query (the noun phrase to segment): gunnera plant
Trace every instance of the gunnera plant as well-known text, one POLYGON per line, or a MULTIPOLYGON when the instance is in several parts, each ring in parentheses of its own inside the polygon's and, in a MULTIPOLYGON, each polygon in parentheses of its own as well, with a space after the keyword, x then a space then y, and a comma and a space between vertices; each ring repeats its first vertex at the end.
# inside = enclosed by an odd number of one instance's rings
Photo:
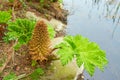
MULTIPOLYGON (((17 43, 14 47, 15 50, 17 50, 24 44, 28 44, 28 43, 31 39, 32 34, 36 23, 36 21, 27 19, 17 19, 13 22, 9 22, 7 28, 7 32, 5 34, 4 41, 8 43, 8 42, 13 40, 17 40, 17 43)), ((55 32, 53 27, 49 24, 47 26, 50 38, 53 39, 55 35, 55 32)))
POLYGON ((98 44, 94 42, 92 42, 88 39, 80 35, 73 36, 67 35, 69 36, 65 36, 63 42, 55 47, 60 49, 58 50, 57 54, 58 54, 63 65, 66 65, 67 64, 75 58, 76 62, 76 64, 80 67, 83 63, 84 65, 84 67, 87 72, 88 72, 92 77, 95 71, 96 67, 103 71, 105 66, 108 64, 108 60, 107 60, 105 51, 104 51, 101 49, 100 48, 98 44))
POLYGON ((33 32, 31 40, 29 42, 29 54, 31 55, 32 59, 33 60, 37 61, 38 60, 42 62, 42 61, 47 60, 47 59, 49 55, 51 50, 50 47, 50 37, 48 32, 47 25, 42 21, 38 21, 36 24, 36 25, 33 32))
POLYGON ((14 40, 18 42, 17 43, 14 47, 15 50, 18 50, 21 46, 21 45, 25 44, 29 44, 28 43, 31 38, 32 34, 36 21, 25 19, 17 19, 13 22, 9 22, 7 28, 8 31, 5 33, 4 41, 7 42, 14 40))

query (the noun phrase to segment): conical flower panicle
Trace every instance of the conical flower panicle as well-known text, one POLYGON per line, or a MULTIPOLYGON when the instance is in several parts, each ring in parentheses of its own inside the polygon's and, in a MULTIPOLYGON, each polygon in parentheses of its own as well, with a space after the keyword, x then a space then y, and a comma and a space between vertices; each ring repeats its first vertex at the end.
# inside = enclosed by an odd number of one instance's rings
POLYGON ((50 39, 49 34, 47 29, 47 25, 42 21, 38 21, 36 24, 35 28, 33 32, 32 37, 29 43, 29 54, 31 55, 32 59, 38 61, 36 60, 44 61, 42 60, 47 60, 47 58, 49 55, 51 50, 50 47, 50 39))

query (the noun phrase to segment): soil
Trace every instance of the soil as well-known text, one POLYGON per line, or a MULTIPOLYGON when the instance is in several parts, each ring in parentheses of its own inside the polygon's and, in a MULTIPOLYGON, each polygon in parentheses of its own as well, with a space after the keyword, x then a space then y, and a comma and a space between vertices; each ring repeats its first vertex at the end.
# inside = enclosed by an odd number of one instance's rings
MULTIPOLYGON (((1 72, 0 76, 0 80, 2 80, 2 78, 11 72, 13 72, 17 75, 25 74, 29 74, 33 72, 36 68, 41 67, 45 70, 47 69, 47 67, 50 63, 50 62, 42 64, 42 63, 35 66, 31 66, 32 61, 30 55, 28 54, 28 50, 27 45, 23 45, 18 51, 14 51, 13 47, 15 43, 16 42, 11 42, 7 44, 1 39, 0 40, 0 74, 1 72)), ((66 24, 67 20, 67 11, 60 8, 60 7, 59 3, 55 1, 56 2, 49 2, 49 0, 47 0, 48 5, 46 5, 42 7, 38 5, 40 5, 37 0, 31 0, 33 1, 32 3, 28 1, 29 2, 25 1, 25 3, 20 2, 19 0, 15 0, 15 2, 13 3, 8 2, 5 0, 0 0, 0 11, 10 11, 12 14, 12 18, 13 22, 16 18, 26 18, 25 14, 27 11, 31 11, 35 13, 36 15, 41 16, 44 18, 48 19, 49 21, 52 18, 54 18, 58 20, 59 20, 65 24, 66 24)), ((64 35, 62 31, 60 33, 59 31, 56 37, 59 36, 64 35)), ((0 34, 2 34, 5 32, 0 32, 0 34)), ((2 27, 4 31, 5 28, 2 27)), ((4 36, 3 34, 2 36, 4 36)), ((23 80, 22 78, 21 80, 23 80)))

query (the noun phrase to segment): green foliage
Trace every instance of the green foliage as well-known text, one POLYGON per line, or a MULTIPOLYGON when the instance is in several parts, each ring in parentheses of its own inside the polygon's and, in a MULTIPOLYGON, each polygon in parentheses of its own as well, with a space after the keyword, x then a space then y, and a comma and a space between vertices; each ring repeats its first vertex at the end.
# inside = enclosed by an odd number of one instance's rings
POLYGON ((48 28, 48 31, 51 39, 53 39, 55 37, 55 33, 56 33, 53 27, 51 26, 53 25, 47 24, 48 28))
MULTIPOLYGON (((6 59, 6 55, 3 55, 1 59, 0 57, 0 67, 3 66, 4 62, 5 64, 6 59)), ((1 53, 0 52, 0 54, 1 54, 1 53)))
POLYGON ((15 73, 11 73, 9 74, 2 79, 4 80, 17 80, 17 75, 16 77, 15 73))
POLYGON ((0 11, 0 23, 4 24, 5 23, 6 23, 10 20, 11 16, 11 14, 6 11, 0 11))
POLYGON ((43 7, 45 5, 44 0, 39 0, 40 6, 41 7, 43 7))
POLYGON ((31 66, 34 66, 38 63, 34 60, 32 60, 32 62, 31 66))
POLYGON ((12 40, 16 40, 19 42, 15 45, 15 49, 18 49, 22 46, 20 45, 27 44, 31 38, 33 29, 34 29, 35 23, 35 21, 33 21, 26 19, 18 19, 14 22, 9 22, 8 25, 7 29, 8 31, 6 34, 5 38, 4 36, 4 41, 8 42, 12 40))
POLYGON ((22 3, 23 7, 25 7, 26 9, 27 4, 26 6, 25 0, 18 0, 22 3))
POLYGON ((0 67, 3 66, 3 62, 0 61, 0 67))
MULTIPOLYGON (((16 21, 14 22, 9 22, 7 28, 8 32, 4 35, 7 35, 4 37, 4 41, 7 42, 11 41, 12 40, 17 40, 18 41, 16 45, 15 46, 15 50, 19 49, 21 46, 21 45, 26 44, 28 43, 31 38, 33 30, 35 26, 36 21, 32 20, 24 19, 16 19, 16 21)), ((50 35, 51 40, 53 37, 54 39, 55 33, 54 28, 50 25, 48 23, 48 31, 50 35)))
POLYGON ((71 61, 72 61, 73 58, 76 58, 76 62, 79 67, 84 63, 84 66, 87 72, 88 72, 92 77, 95 71, 95 68, 98 67, 99 69, 103 71, 104 67, 108 62, 106 58, 106 55, 104 51, 99 48, 99 47, 96 43, 92 42, 91 43, 88 39, 81 36, 79 35, 75 35, 77 36, 67 36, 65 37, 63 42, 55 47, 60 48, 57 53, 60 57, 60 59, 63 65, 69 64, 67 63, 71 61))
POLYGON ((13 0, 7 0, 12 3, 15 1, 13 0))
POLYGON ((44 0, 40 0, 40 3, 44 3, 44 0))
POLYGON ((63 3, 63 0, 58 0, 59 3, 63 3))
POLYGON ((41 68, 37 68, 31 75, 30 73, 30 78, 33 80, 39 80, 40 76, 44 74, 44 72, 41 68))

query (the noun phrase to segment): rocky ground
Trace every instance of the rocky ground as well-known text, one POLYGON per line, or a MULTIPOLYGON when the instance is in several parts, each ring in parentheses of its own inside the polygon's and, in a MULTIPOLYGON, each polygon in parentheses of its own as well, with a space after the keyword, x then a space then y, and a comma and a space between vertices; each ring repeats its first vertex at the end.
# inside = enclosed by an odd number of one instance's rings
MULTIPOLYGON (((47 3, 49 4, 49 8, 48 6, 41 7, 43 8, 40 7, 38 2, 37 0, 33 0, 32 4, 30 1, 25 1, 24 3, 20 2, 18 1, 20 0, 14 0, 17 2, 12 3, 5 0, 0 0, 0 11, 10 11, 12 14, 12 20, 15 20, 17 18, 27 18, 29 17, 25 14, 28 12, 34 13, 34 15, 43 19, 47 22, 49 22, 53 24, 56 29, 57 29, 59 24, 62 24, 62 27, 64 24, 64 28, 67 23, 67 11, 63 9, 61 9, 60 4, 58 2, 54 2, 50 3, 49 1, 45 3, 47 3), (58 25, 55 24, 58 23, 58 25)), ((14 46, 13 43, 15 42, 12 42, 8 44, 4 43, 4 41, 2 40, 0 40, 0 74, 1 72, 0 77, 1 75, 0 80, 2 80, 2 76, 3 77, 8 74, 12 71, 13 73, 14 71, 16 75, 26 74, 30 74, 35 68, 40 67, 44 68, 46 71, 47 69, 46 65, 50 65, 49 64, 43 65, 39 64, 39 65, 33 67, 32 65, 31 67, 31 61, 29 53, 28 55, 28 50, 27 45, 23 45, 18 51, 14 51, 13 46, 14 46)), ((57 31, 56 37, 61 36, 65 35, 64 34, 64 31, 60 29, 55 31, 57 31)), ((22 78, 21 80, 23 80, 22 78)))

